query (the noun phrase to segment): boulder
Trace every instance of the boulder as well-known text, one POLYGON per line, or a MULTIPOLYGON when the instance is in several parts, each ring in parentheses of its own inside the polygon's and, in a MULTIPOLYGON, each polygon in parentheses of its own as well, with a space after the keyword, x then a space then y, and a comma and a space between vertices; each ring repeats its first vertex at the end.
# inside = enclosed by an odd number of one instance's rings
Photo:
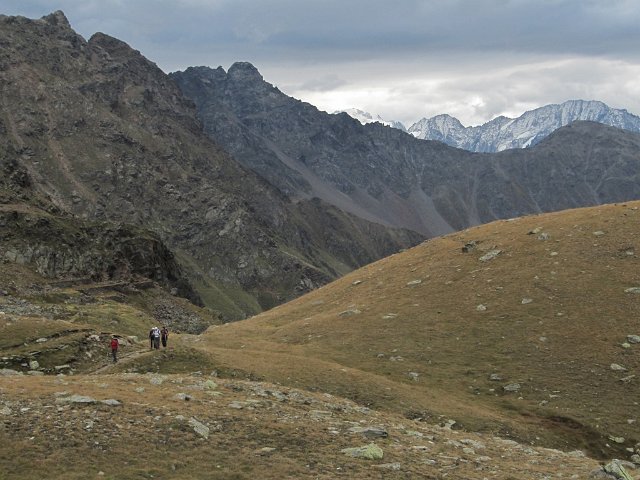
POLYGON ((349 456, 356 458, 361 458, 371 460, 378 460, 383 458, 383 451, 380 447, 373 443, 365 446, 349 448, 342 449, 341 452, 349 456))

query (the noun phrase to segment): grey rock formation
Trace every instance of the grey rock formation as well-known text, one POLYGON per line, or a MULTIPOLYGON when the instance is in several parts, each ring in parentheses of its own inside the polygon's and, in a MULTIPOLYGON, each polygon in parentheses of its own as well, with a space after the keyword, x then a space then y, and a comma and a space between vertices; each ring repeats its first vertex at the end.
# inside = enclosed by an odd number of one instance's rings
MULTIPOLYGON (((237 162, 204 135, 193 105, 158 67, 123 42, 98 32, 87 41, 73 31, 61 11, 38 20, 0 16, 0 112, 0 202, 32 204, 50 213, 84 220, 131 224, 150 231, 170 249, 204 304, 221 312, 228 319, 244 317, 308 291, 362 265, 418 242, 421 236, 411 232, 400 232, 367 222, 311 198, 296 203, 237 162)), ((41 242, 30 241, 4 255, 13 261, 33 261, 49 272, 72 272, 86 270, 94 257, 67 244, 44 249, 41 242)), ((238 71, 235 78, 239 88, 246 88, 250 78, 238 71)), ((117 249, 125 249, 125 242, 119 242, 117 249)))
POLYGON ((356 215, 388 225, 405 227, 432 236, 501 218, 510 218, 528 214, 640 198, 640 135, 592 122, 577 122, 559 130, 531 149, 511 150, 494 154, 472 153, 449 147, 439 142, 421 141, 398 130, 374 122, 364 125, 345 114, 329 115, 308 104, 289 97, 267 82, 250 63, 236 63, 226 72, 221 68, 194 67, 171 75, 185 94, 195 102, 200 118, 208 135, 233 153, 238 160, 261 175, 287 195, 299 199, 318 197, 356 215))

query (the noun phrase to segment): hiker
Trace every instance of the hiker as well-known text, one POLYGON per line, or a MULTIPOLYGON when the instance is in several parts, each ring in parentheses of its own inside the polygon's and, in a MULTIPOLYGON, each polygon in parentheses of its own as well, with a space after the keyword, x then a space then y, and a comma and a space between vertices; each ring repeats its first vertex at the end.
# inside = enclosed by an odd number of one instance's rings
POLYGON ((162 329, 161 330, 161 340, 163 348, 166 348, 169 334, 168 328, 167 327, 163 325, 162 329))
POLYGON ((152 327, 149 332, 150 348, 152 350, 154 346, 154 331, 155 327, 152 327))
POLYGON ((118 339, 114 336, 112 336, 111 343, 110 343, 113 360, 114 363, 118 362, 117 361, 117 350, 118 352, 119 343, 118 339))
POLYGON ((160 345, 160 329, 156 326, 154 326, 152 330, 152 340, 153 348, 155 349, 159 349, 160 345))

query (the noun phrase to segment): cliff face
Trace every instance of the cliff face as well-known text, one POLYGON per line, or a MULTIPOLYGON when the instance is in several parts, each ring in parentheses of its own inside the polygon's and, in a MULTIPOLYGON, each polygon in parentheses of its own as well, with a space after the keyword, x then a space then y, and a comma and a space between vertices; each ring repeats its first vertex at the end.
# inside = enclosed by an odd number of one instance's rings
MULTIPOLYGON (((450 147, 438 142, 419 140, 401 131, 375 123, 364 125, 345 114, 331 115, 287 96, 265 81, 251 64, 237 62, 228 71, 198 67, 171 74, 186 95, 194 100, 207 133, 247 166, 258 172, 282 191, 299 198, 318 197, 354 214, 392 226, 409 228, 431 236, 502 218, 509 218, 526 214, 635 199, 640 197, 640 135, 591 122, 579 122, 561 129, 533 148, 489 154, 474 153, 450 147)), ((444 120, 454 135, 455 125, 444 120)))
MULTIPOLYGON (((291 203, 287 197, 249 170, 241 166, 203 134, 192 103, 184 97, 173 81, 151 62, 123 42, 98 32, 87 42, 72 30, 62 12, 58 12, 36 21, 18 17, 0 17, 0 87, 0 155, 4 168, 23 173, 4 193, 6 203, 18 197, 36 197, 59 211, 68 212, 81 218, 125 222, 153 230, 174 252, 206 305, 221 310, 229 318, 237 318, 275 304, 320 285, 353 268, 419 241, 418 234, 377 229, 384 241, 368 248, 352 243, 351 250, 368 252, 357 259, 330 244, 319 244, 302 221, 302 207, 291 203)), ((318 221, 328 223, 332 215, 340 215, 353 232, 370 226, 347 215, 319 208, 318 221)), ((340 233, 350 238, 352 231, 340 233)))

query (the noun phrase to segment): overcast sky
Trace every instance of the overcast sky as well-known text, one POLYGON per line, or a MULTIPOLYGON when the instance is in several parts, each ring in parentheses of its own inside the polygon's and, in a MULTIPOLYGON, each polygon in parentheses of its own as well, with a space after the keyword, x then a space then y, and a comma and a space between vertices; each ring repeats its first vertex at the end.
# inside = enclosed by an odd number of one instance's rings
POLYGON ((1 0, 0 13, 37 18, 59 9, 64 11, 74 29, 88 39, 97 30, 125 41, 168 72, 196 65, 221 66, 226 70, 235 60, 252 62, 267 80, 288 94, 328 111, 356 107, 409 126, 420 118, 448 112, 467 125, 481 124, 499 115, 517 116, 530 109, 571 99, 599 100, 640 116, 640 0, 203 0, 1 0))

